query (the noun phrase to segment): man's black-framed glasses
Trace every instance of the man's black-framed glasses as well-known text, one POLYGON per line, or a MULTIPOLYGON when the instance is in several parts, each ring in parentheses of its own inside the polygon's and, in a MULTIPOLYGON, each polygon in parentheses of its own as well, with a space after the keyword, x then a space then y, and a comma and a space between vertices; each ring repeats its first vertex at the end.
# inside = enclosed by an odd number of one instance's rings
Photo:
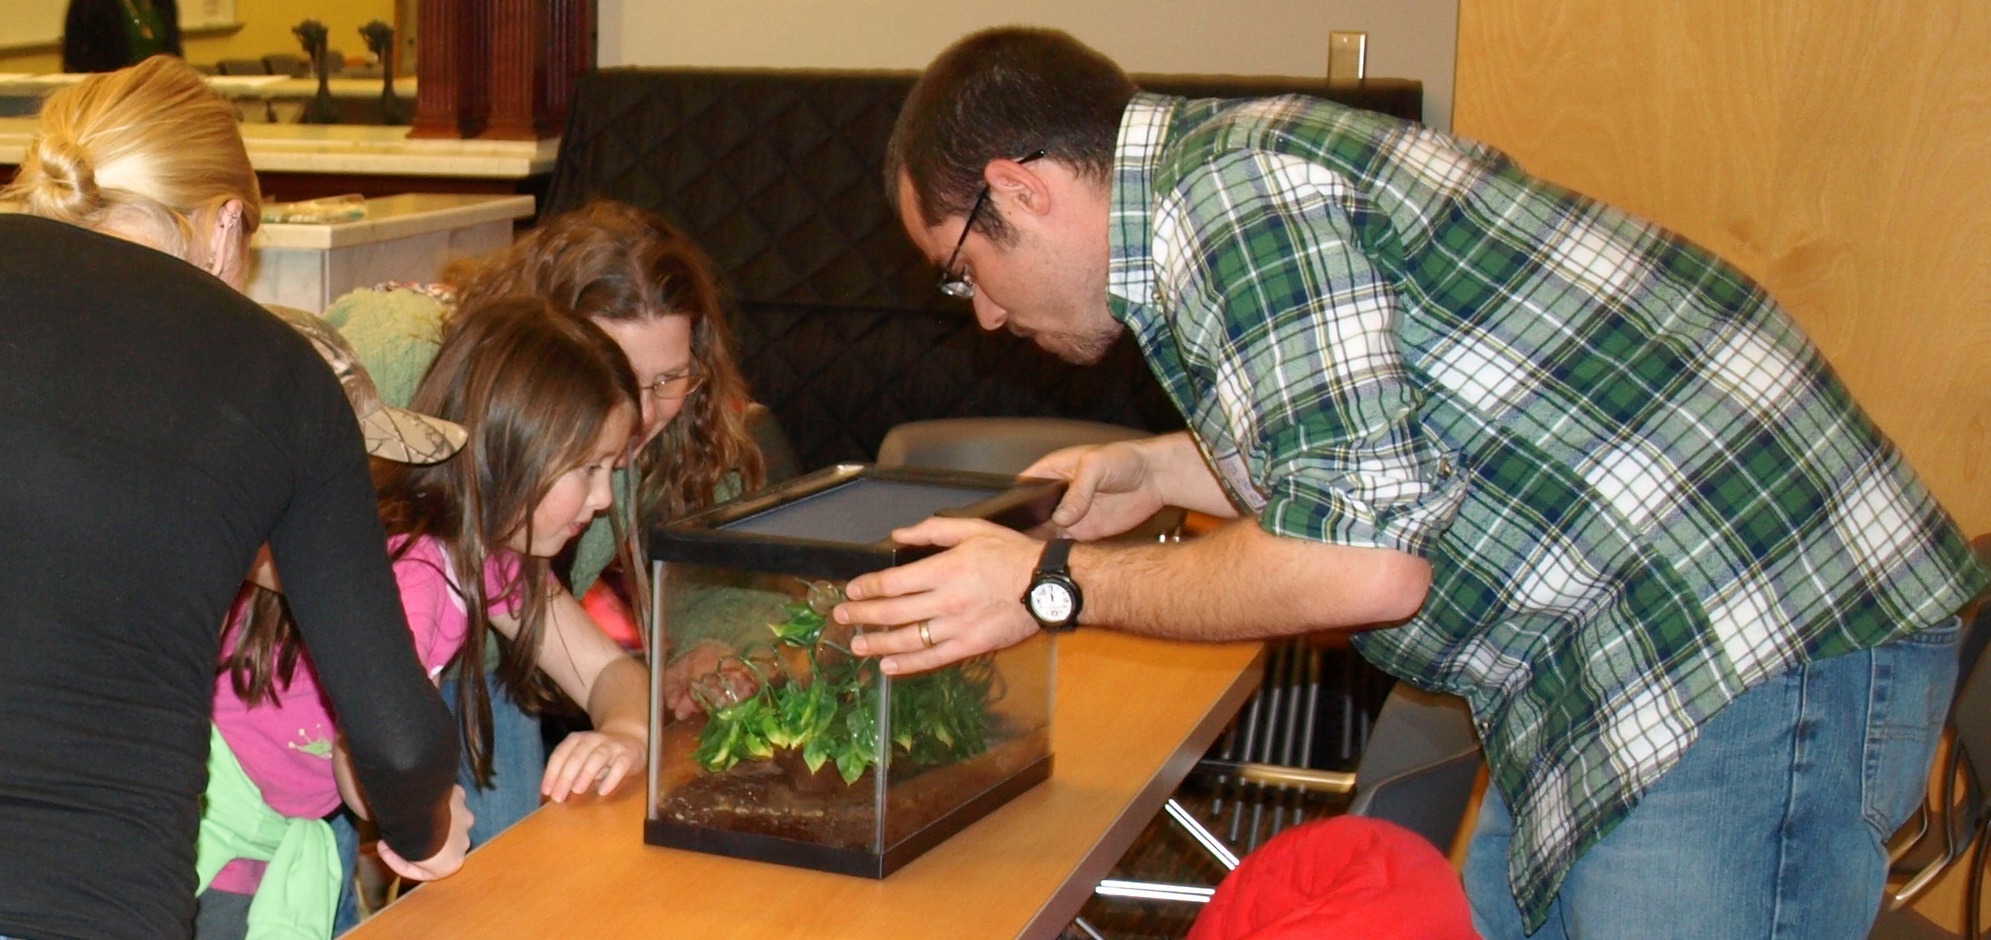
MULTIPOLYGON (((964 273, 957 273, 956 265, 967 238, 990 195, 990 187, 985 182, 967 215, 963 230, 942 270, 938 286, 943 293, 956 298, 967 300, 975 297, 975 287, 971 279, 964 273)), ((1039 149, 1015 161, 1021 165, 1047 156, 1047 150, 1039 149)))

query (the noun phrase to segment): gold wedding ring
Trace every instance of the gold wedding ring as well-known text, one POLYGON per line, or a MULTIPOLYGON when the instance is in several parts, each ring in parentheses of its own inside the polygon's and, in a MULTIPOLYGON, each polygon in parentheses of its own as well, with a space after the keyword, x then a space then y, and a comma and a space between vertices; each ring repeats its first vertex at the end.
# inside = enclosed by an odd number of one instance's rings
POLYGON ((931 648, 936 644, 930 633, 930 619, 921 621, 918 626, 918 633, 923 644, 927 648, 931 648))

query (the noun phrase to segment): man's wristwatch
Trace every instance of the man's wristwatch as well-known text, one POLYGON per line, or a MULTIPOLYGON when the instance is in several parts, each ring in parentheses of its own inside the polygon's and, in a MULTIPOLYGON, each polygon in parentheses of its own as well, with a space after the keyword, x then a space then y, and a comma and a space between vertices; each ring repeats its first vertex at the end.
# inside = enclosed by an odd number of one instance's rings
POLYGON ((1045 631, 1066 632, 1076 629, 1083 600, 1082 593, 1070 575, 1068 561, 1073 541, 1064 537, 1048 541, 1041 555, 1029 587, 1022 600, 1027 610, 1045 631))

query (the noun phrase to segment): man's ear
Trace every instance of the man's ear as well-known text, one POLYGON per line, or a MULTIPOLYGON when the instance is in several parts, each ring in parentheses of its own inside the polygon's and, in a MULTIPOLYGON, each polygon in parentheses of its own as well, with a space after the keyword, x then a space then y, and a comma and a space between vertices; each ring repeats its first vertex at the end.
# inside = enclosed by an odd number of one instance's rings
POLYGON ((1019 211, 1040 216, 1048 213, 1052 207, 1053 193, 1050 179, 1039 171, 1047 161, 1036 161, 1028 165, 1015 160, 1004 159, 991 161, 985 168, 984 177, 993 198, 1001 198, 1002 210, 1006 216, 1019 211))

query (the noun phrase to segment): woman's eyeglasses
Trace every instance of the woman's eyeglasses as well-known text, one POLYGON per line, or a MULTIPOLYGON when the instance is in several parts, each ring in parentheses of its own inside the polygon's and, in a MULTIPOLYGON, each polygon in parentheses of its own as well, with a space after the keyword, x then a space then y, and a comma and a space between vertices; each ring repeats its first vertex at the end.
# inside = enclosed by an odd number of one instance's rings
POLYGON ((675 400, 684 398, 703 385, 704 375, 691 370, 682 370, 661 375, 643 389, 645 393, 661 400, 675 400))

